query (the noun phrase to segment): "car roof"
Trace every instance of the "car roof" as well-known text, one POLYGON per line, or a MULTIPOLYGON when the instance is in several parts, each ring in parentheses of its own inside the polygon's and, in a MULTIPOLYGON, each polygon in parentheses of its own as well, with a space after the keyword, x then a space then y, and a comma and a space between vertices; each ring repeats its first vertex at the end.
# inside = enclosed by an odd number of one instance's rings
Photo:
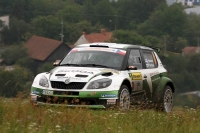
POLYGON ((125 49, 132 48, 143 49, 154 50, 152 48, 144 46, 139 45, 127 44, 113 43, 101 42, 97 42, 95 43, 90 43, 77 45, 75 48, 88 47, 105 47, 110 48, 125 49))

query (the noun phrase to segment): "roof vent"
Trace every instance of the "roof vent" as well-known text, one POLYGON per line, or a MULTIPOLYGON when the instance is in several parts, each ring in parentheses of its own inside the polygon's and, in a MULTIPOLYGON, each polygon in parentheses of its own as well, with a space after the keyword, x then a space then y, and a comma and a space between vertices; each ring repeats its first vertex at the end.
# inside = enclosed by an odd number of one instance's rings
POLYGON ((90 45, 90 47, 99 47, 110 48, 108 46, 102 45, 90 45))

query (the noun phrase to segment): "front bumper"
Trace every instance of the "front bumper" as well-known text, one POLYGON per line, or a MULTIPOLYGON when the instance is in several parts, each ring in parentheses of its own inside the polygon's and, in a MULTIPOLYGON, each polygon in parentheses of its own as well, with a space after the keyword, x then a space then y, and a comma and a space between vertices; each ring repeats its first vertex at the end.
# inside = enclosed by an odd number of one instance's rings
POLYGON ((118 92, 117 90, 113 91, 76 91, 78 90, 71 91, 67 91, 49 90, 45 90, 38 88, 32 87, 31 90, 31 102, 32 102, 38 105, 47 105, 58 106, 77 107, 98 108, 105 108, 108 106, 112 105, 116 105, 116 101, 118 98, 118 92))

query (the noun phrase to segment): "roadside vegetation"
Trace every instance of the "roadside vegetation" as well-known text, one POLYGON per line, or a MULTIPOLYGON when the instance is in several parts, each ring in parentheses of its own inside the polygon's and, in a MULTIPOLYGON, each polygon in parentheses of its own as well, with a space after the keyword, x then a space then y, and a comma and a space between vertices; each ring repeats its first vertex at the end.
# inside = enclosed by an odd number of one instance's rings
POLYGON ((28 99, 22 99, 20 94, 17 98, 10 99, 2 98, 0 100, 0 131, 3 133, 15 132, 16 133, 52 133, 57 132, 62 133, 66 132, 71 133, 121 133, 136 133, 138 132, 147 133, 151 132, 160 133, 166 132, 175 133, 179 132, 184 133, 193 133, 200 132, 199 122, 200 116, 200 110, 187 107, 175 107, 172 112, 168 114, 157 111, 153 109, 141 109, 141 107, 132 107, 132 109, 128 111, 112 110, 98 110, 82 108, 70 108, 62 107, 40 106, 42 107, 31 106, 28 99))

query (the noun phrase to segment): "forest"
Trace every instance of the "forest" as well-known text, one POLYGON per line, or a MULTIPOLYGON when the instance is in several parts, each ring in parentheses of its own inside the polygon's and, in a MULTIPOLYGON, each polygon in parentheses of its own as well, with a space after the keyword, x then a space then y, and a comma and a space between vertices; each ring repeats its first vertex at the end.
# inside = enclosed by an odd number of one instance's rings
POLYGON ((4 26, 0 32, 1 38, 1 48, 7 49, 0 53, 0 57, 4 59, 6 65, 14 65, 15 69, 12 71, 5 71, 2 67, 0 70, 0 96, 11 97, 16 96, 19 91, 29 93, 34 76, 38 73, 44 71, 48 71, 53 68, 52 63, 47 62, 42 67, 37 68, 34 60, 28 57, 27 52, 23 45, 32 35, 35 35, 58 40, 62 39, 60 35, 62 26, 63 25, 64 42, 69 45, 73 45, 81 35, 84 30, 87 34, 100 32, 100 29, 104 28, 108 31, 113 32, 113 38, 111 42, 132 44, 148 46, 161 47, 161 52, 159 55, 168 72, 170 77, 174 82, 176 89, 176 94, 186 92, 199 90, 200 82, 200 54, 194 54, 187 56, 182 56, 182 49, 187 46, 199 46, 200 28, 200 15, 192 13, 187 15, 184 11, 186 7, 178 3, 168 6, 165 0, 111 0, 0 0, 0 16, 9 15, 10 17, 10 22, 9 27, 4 26))

